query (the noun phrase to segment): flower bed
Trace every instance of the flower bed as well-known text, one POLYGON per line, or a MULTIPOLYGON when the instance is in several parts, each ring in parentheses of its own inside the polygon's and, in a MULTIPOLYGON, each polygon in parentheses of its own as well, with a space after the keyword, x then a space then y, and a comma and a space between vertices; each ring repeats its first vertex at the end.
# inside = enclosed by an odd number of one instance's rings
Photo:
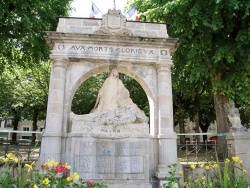
POLYGON ((34 163, 28 164, 24 163, 23 159, 18 157, 11 153, 8 153, 5 157, 1 157, 0 180, 0 187, 3 188, 107 188, 107 186, 102 183, 97 183, 93 181, 83 181, 79 176, 77 172, 70 173, 70 165, 66 163, 59 163, 54 160, 50 160, 41 166, 41 169, 36 169, 34 163))
POLYGON ((234 156, 231 160, 227 158, 223 163, 213 162, 197 164, 190 164, 188 172, 183 173, 183 171, 176 172, 176 164, 170 165, 169 167, 170 169, 168 177, 165 179, 169 182, 163 186, 163 188, 173 188, 178 181, 177 176, 184 176, 185 183, 180 187, 191 188, 244 188, 248 188, 250 184, 247 179, 247 170, 244 169, 243 162, 238 156, 234 156))

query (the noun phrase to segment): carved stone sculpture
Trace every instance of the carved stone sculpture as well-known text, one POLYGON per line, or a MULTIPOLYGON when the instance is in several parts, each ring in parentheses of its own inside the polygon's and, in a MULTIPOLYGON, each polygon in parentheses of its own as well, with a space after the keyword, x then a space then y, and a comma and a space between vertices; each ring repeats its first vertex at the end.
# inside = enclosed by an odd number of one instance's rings
POLYGON ((228 116, 229 120, 232 125, 232 128, 231 126, 230 131, 234 132, 235 131, 247 131, 246 127, 244 127, 241 123, 240 115, 239 110, 238 108, 235 108, 235 105, 233 101, 232 100, 229 104, 228 109, 228 116))
POLYGON ((109 76, 104 82, 98 94, 97 100, 93 110, 91 111, 92 113, 97 112, 101 112, 109 110, 113 110, 124 107, 129 106, 131 106, 133 103, 130 97, 129 92, 125 87, 122 82, 119 78, 118 76, 118 72, 116 69, 112 69, 110 74, 109 76))
POLYGON ((126 28, 126 17, 123 15, 122 14, 120 10, 118 10, 112 9, 114 10, 109 9, 107 14, 104 14, 102 17, 102 24, 100 29, 94 32, 96 33, 95 34, 115 35, 118 36, 132 36, 133 34, 130 30, 126 28))
POLYGON ((119 78, 118 72, 116 69, 112 69, 108 78, 104 82, 100 90, 99 91, 96 103, 90 114, 80 115, 76 115, 71 112, 71 119, 72 123, 73 131, 79 131, 80 127, 86 130, 85 132, 93 132, 101 130, 108 129, 113 131, 117 129, 122 130, 128 133, 148 133, 147 128, 144 127, 148 127, 148 118, 143 111, 138 108, 136 104, 135 105, 130 97, 129 92, 119 78), (131 129, 136 126, 136 131, 131 129), (139 129, 136 125, 140 125, 139 129))

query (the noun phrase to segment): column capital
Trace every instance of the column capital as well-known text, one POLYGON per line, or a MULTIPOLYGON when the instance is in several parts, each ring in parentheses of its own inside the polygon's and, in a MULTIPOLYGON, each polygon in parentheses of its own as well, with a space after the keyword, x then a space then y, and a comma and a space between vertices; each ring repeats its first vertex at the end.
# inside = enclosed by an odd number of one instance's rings
POLYGON ((165 71, 169 72, 170 71, 171 73, 171 68, 172 64, 167 64, 163 63, 165 64, 161 63, 157 63, 155 66, 155 67, 159 73, 159 71, 165 71))
POLYGON ((53 67, 61 67, 66 69, 69 62, 69 59, 65 58, 61 58, 57 57, 58 58, 54 58, 52 59, 53 65, 53 67))

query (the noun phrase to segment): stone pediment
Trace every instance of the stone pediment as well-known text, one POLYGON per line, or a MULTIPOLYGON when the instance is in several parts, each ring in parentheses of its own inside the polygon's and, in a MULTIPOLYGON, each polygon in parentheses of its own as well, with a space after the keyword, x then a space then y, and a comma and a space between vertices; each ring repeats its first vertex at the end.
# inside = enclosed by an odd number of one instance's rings
POLYGON ((95 31, 95 34, 105 34, 109 35, 126 36, 133 36, 132 31, 126 28, 126 17, 123 15, 122 14, 120 10, 118 10, 112 9, 114 10, 109 9, 107 13, 102 16, 102 22, 101 27, 99 30, 95 31))

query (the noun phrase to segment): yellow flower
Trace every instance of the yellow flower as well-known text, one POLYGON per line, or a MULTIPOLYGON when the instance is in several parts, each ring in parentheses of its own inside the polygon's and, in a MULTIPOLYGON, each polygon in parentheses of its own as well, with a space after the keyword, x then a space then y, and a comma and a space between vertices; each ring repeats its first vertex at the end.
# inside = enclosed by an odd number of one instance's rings
POLYGON ((212 167, 214 168, 218 168, 219 164, 218 166, 218 163, 214 163, 212 167))
POLYGON ((245 174, 249 173, 246 171, 248 170, 246 170, 241 171, 245 174))
POLYGON ((32 187, 34 188, 38 188, 38 186, 36 184, 32 187))
POLYGON ((236 157, 232 157, 233 162, 238 163, 240 159, 238 156, 234 156, 236 157))
POLYGON ((64 166, 66 169, 70 169, 71 168, 70 165, 69 166, 66 162, 64 165, 64 166))
POLYGON ((17 161, 19 161, 17 157, 14 157, 14 162, 17 163, 19 162, 17 161))
POLYGON ((190 167, 191 169, 195 169, 196 168, 196 164, 191 164, 190 167))
POLYGON ((42 184, 46 185, 50 183, 48 182, 50 182, 48 178, 44 178, 42 181, 42 184))
POLYGON ((201 168, 204 168, 204 164, 202 163, 203 164, 199 164, 200 169, 201 168))
POLYGON ((227 158, 225 161, 226 164, 229 164, 230 162, 231 161, 227 158))
POLYGON ((74 180, 79 180, 79 176, 77 172, 74 172, 71 177, 73 181, 74 180))
POLYGON ((73 180, 72 177, 67 177, 66 181, 69 182, 71 182, 73 180))
POLYGON ((204 181, 206 181, 206 176, 202 176, 201 180, 202 179, 204 181))
POLYGON ((28 172, 32 170, 33 168, 33 166, 34 162, 33 162, 29 165, 30 164, 25 164, 25 166, 28 170, 28 172))
POLYGON ((183 171, 179 171, 178 173, 179 175, 183 175, 183 171))
POLYGON ((206 165, 205 168, 206 170, 210 170, 210 166, 208 165, 206 165))
POLYGON ((243 163, 243 160, 239 160, 239 163, 242 167, 243 163))
POLYGON ((16 156, 12 153, 8 153, 7 156, 7 158, 11 159, 12 158, 16 156))
POLYGON ((5 163, 9 162, 9 158, 3 158, 1 159, 3 163, 5 163))
POLYGON ((188 186, 188 182, 184 182, 183 184, 184 188, 186 186, 188 186))
POLYGON ((54 167, 58 165, 60 163, 58 162, 57 162, 53 159, 49 160, 48 161, 48 162, 43 165, 46 165, 50 167, 54 167))
POLYGON ((197 179, 194 180, 195 183, 198 183, 199 181, 198 177, 197 179))
POLYGON ((28 184, 32 183, 32 180, 31 179, 27 179, 26 181, 28 184))

